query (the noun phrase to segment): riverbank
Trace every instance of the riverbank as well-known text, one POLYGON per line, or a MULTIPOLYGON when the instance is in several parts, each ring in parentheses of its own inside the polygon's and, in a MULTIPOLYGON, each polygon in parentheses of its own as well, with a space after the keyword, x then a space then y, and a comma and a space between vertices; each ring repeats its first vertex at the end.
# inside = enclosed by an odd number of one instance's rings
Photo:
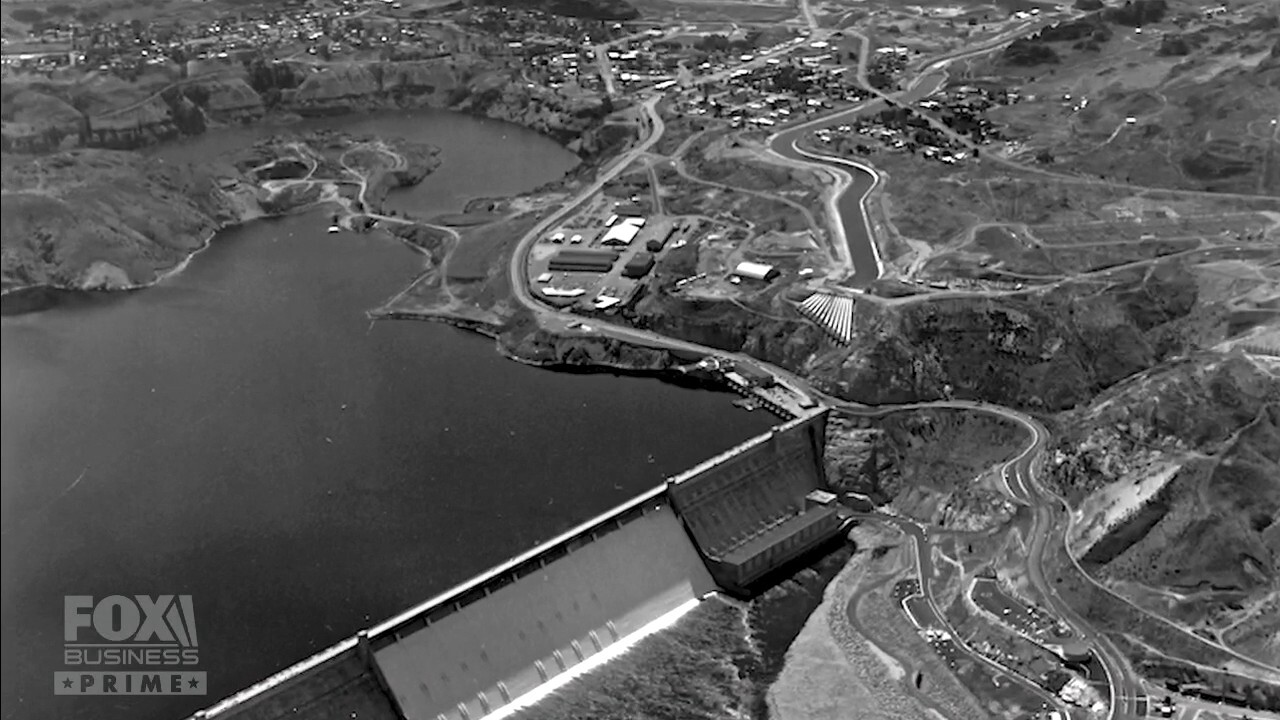
POLYGON ((381 212, 382 200, 391 189, 416 185, 440 167, 439 148, 402 141, 392 143, 331 132, 274 136, 243 148, 234 148, 209 163, 178 163, 116 151, 70 151, 40 158, 5 157, 4 187, 6 209, 3 304, 6 315, 41 307, 40 296, 58 292, 92 291, 125 292, 149 288, 183 271, 196 255, 208 248, 217 234, 258 219, 284 216, 336 203, 349 228, 357 219, 381 212), (344 185, 359 185, 362 191, 354 202, 343 194, 344 185), (372 199, 363 199, 369 187, 374 189, 372 199))
POLYGON ((692 392, 671 383, 622 376, 538 371, 506 360, 484 339, 435 324, 369 321, 364 313, 411 278, 422 259, 382 233, 325 233, 328 216, 314 211, 228 229, 183 272, 156 289, 119 296, 82 292, 44 313, 5 318, 5 550, 7 632, 4 653, 31 658, 6 684, 4 704, 36 718, 79 714, 107 720, 185 716, 383 618, 389 617, 769 428, 777 420, 763 413, 734 412, 727 392, 692 392), (208 671, 208 696, 122 699, 105 707, 99 698, 62 698, 46 693, 49 673, 61 668, 61 651, 46 641, 62 622, 45 612, 67 594, 110 594, 111 588, 159 585, 193 596, 203 634, 200 671, 208 671))

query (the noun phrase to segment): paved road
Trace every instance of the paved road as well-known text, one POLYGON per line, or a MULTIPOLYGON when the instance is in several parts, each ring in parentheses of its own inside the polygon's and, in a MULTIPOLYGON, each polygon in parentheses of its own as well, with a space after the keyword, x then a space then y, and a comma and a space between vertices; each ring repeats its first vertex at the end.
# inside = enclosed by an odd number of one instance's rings
MULTIPOLYGON (((919 408, 964 408, 998 415, 1027 428, 1032 440, 1018 455, 1003 466, 1000 473, 1006 494, 1015 502, 1033 507, 1031 550, 1026 562, 1030 581, 1053 611, 1070 626, 1075 635, 1089 641, 1106 673, 1110 689, 1109 718, 1123 720, 1136 717, 1137 700, 1144 695, 1143 686, 1117 648, 1090 626, 1060 597, 1045 576, 1042 563, 1065 545, 1071 513, 1059 514, 1067 503, 1043 485, 1037 475, 1049 433, 1037 420, 1010 408, 977 402, 954 400, 903 405, 870 407, 842 401, 813 390, 808 383, 786 371, 750 357, 599 320, 590 320, 590 331, 570 328, 579 324, 570 313, 557 311, 540 303, 530 290, 527 275, 527 254, 534 242, 655 144, 665 128, 655 108, 661 96, 652 93, 641 100, 646 138, 599 172, 596 180, 520 238, 509 268, 512 291, 519 302, 533 313, 541 327, 557 332, 603 336, 630 343, 729 359, 754 365, 816 399, 842 411, 867 416, 919 408)), ((849 113, 866 110, 866 105, 831 117, 807 122, 781 133, 770 142, 772 147, 791 162, 813 162, 799 153, 794 143, 799 132, 823 123, 833 123, 849 113)), ((926 528, 901 518, 893 520, 915 539, 923 589, 938 620, 946 622, 931 600, 927 578, 931 561, 926 528)), ((874 241, 860 204, 866 190, 856 195, 856 207, 841 225, 862 225, 844 234, 855 238, 849 249, 860 246, 861 257, 874 257, 874 241)), ((926 65, 922 77, 933 77, 946 62, 990 50, 989 44, 1010 42, 1013 37, 1002 37, 926 65)), ((935 82, 917 81, 909 84, 909 94, 932 92, 935 82)), ((878 264, 873 261, 868 270, 865 260, 859 273, 878 275, 878 264)), ((987 659, 975 654, 978 660, 991 665, 987 659)))
POLYGON ((813 131, 846 123, 855 116, 884 108, 889 100, 910 105, 938 91, 946 82, 945 66, 957 60, 989 52, 1051 22, 1047 19, 1024 24, 975 46, 957 50, 929 62, 909 81, 905 90, 890 94, 874 90, 865 77, 871 40, 854 30, 845 30, 860 39, 859 61, 856 72, 859 85, 877 97, 857 106, 791 126, 772 135, 767 142, 770 152, 787 163, 811 167, 818 166, 835 172, 843 181, 836 203, 839 219, 831 229, 834 242, 847 247, 853 271, 843 283, 854 288, 865 288, 881 276, 883 266, 866 210, 865 200, 880 182, 880 176, 871 166, 846 158, 819 154, 800 148, 800 140, 813 131))

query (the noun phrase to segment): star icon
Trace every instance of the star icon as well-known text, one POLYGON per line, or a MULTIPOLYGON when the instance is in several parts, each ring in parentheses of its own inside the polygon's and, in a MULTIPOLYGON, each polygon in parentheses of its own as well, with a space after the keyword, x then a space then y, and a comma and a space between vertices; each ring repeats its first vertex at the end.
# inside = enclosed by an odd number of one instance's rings
POLYGON ((62 682, 63 687, 69 689, 72 687, 73 683, 70 678, 65 678, 62 682))
POLYGON ((199 683, 199 679, 193 677, 188 680, 189 687, 193 689, 198 687, 199 683))

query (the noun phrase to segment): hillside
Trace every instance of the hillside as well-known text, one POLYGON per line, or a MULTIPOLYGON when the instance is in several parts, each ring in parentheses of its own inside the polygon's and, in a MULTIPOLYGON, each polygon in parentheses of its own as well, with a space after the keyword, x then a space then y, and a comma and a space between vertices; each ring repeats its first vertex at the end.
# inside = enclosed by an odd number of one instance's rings
POLYGON ((638 303, 629 318, 635 325, 731 351, 742 351, 805 374, 826 391, 849 400, 873 404, 911 402, 949 397, 979 399, 1018 407, 1057 411, 1086 402, 1101 390, 1174 354, 1220 340, 1229 323, 1214 301, 1201 301, 1195 276, 1182 264, 1170 263, 1148 272, 1143 269, 1115 273, 1106 287, 1087 282, 1069 283, 1017 296, 966 297, 899 303, 869 298, 859 302, 855 314, 855 343, 850 347, 834 346, 815 326, 800 318, 780 294, 758 315, 729 302, 691 301, 651 293, 638 303))
POLYGON ((587 160, 611 151, 618 134, 600 128, 600 120, 613 109, 613 105, 595 94, 564 92, 516 81, 519 70, 493 66, 481 57, 455 56, 435 59, 335 63, 319 68, 291 63, 206 63, 199 74, 184 78, 175 69, 154 71, 132 83, 112 77, 74 82, 68 81, 6 79, 2 87, 4 102, 1 137, 5 151, 48 152, 67 147, 97 147, 135 149, 180 136, 202 134, 209 126, 261 121, 269 113, 318 116, 384 109, 413 108, 446 108, 516 123, 549 135, 587 160))
POLYGON ((989 118, 1020 143, 1007 149, 1015 157, 1056 165, 1062 169, 1151 186, 1266 195, 1280 195, 1280 170, 1277 166, 1275 126, 1268 124, 1280 102, 1280 19, 1272 2, 1251 5, 1215 18, 1186 3, 1163 3, 1127 3, 1047 28, 1031 38, 1019 40, 987 64, 973 69, 969 79, 984 79, 1019 88, 1021 101, 990 111, 989 118))
POLYGON ((1280 620, 1258 609, 1276 601, 1280 576, 1280 424, 1280 370, 1273 362, 1238 353, 1220 354, 1202 353, 1171 362, 1116 386, 1085 407, 1059 417, 1049 477, 1076 505, 1090 509, 1076 524, 1090 525, 1099 506, 1091 499, 1124 483, 1135 484, 1150 474, 1150 463, 1170 464, 1176 469, 1158 491, 1121 517, 1083 553, 1082 562, 1094 574, 1137 603, 1260 656, 1280 660, 1280 620))
POLYGON ((988 470, 1015 456, 1030 439, 1020 427, 990 415, 967 410, 931 409, 897 412, 875 418, 832 417, 829 427, 825 453, 829 482, 839 490, 866 495, 874 505, 890 504, 901 513, 928 523, 956 529, 982 529, 1009 518, 1013 511, 988 470), (954 452, 958 446, 968 449, 963 453, 954 452))
POLYGON ((104 150, 76 150, 38 158, 9 154, 3 156, 3 218, 0 222, 0 238, 3 244, 3 289, 7 291, 35 284, 66 288, 117 288, 149 283, 162 271, 179 263, 204 243, 216 228, 240 218, 241 211, 233 200, 218 189, 217 172, 234 177, 234 168, 201 168, 174 164, 132 153, 104 150))

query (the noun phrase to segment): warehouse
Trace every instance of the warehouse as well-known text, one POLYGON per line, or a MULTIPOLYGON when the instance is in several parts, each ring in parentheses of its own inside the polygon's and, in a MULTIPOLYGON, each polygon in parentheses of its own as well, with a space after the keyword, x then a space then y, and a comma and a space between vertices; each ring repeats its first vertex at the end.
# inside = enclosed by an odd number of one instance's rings
POLYGON ((606 273, 612 268, 618 257, 615 252, 604 250, 576 249, 565 249, 557 253, 550 261, 548 266, 551 271, 592 272, 606 273))
POLYGON ((641 278, 648 274, 655 264, 654 256, 648 252, 641 251, 636 253, 624 266, 623 275, 629 278, 641 278))
POLYGON ((733 272, 733 275, 749 279, 764 281, 769 281, 775 278, 779 275, 779 271, 773 266, 749 261, 743 261, 738 264, 733 272))
POLYGON ((625 246, 630 244, 638 234, 645 223, 645 218, 624 218, 611 226, 601 239, 600 244, 608 246, 625 246))

